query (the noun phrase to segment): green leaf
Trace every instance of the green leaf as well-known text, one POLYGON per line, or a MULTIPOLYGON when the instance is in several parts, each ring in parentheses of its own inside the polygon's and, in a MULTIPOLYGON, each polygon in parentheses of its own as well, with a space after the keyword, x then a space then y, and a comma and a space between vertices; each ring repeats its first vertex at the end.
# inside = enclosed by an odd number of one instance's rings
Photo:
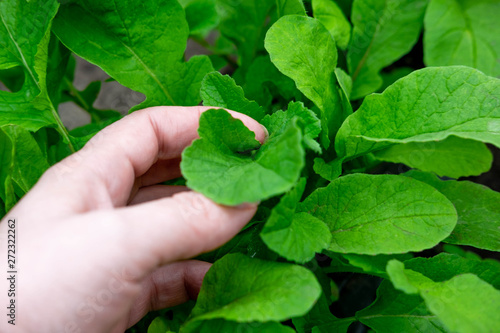
POLYGON ((338 178, 331 182, 327 187, 316 190, 299 205, 298 211, 307 212, 325 222, 328 226, 332 234, 332 241, 328 249, 334 252, 366 254, 381 254, 402 253, 412 251, 420 251, 434 246, 449 235, 455 226, 456 222, 456 213, 452 204, 441 194, 433 188, 418 181, 409 182, 401 176, 389 175, 378 175, 354 174, 338 178))
POLYGON ((317 117, 316 114, 307 108, 300 102, 290 102, 286 111, 276 111, 271 115, 267 115, 261 122, 270 133, 282 132, 293 118, 299 118, 303 123, 304 131, 303 140, 304 146, 318 153, 321 153, 321 147, 315 139, 320 134, 321 128, 320 121, 317 117))
POLYGON ((311 260, 315 255, 315 253, 320 252, 330 244, 331 235, 327 226, 320 220, 306 213, 295 213, 296 206, 300 200, 305 188, 306 181, 303 177, 296 187, 282 197, 279 204, 274 207, 261 233, 261 237, 267 246, 274 251, 289 260, 300 263, 304 263, 311 260))
POLYGON ((422 274, 436 282, 442 282, 450 279, 459 274, 468 273, 474 274, 494 287, 500 290, 500 262, 492 259, 481 260, 464 258, 457 255, 445 253, 441 253, 431 258, 426 258, 418 257, 405 261, 405 267, 422 274))
POLYGON ((219 18, 217 14, 216 7, 216 0, 179 0, 185 11, 186 17, 191 35, 198 35, 202 37, 209 33, 213 29, 217 26, 219 22, 219 18))
POLYGON ((430 66, 464 65, 476 68, 491 76, 500 76, 500 28, 496 15, 500 10, 500 2, 492 0, 431 0, 425 15, 424 56, 425 63, 430 66))
POLYGON ((292 321, 298 333, 310 333, 314 326, 323 324, 327 324, 332 322, 338 320, 330 311, 329 307, 329 303, 325 295, 322 293, 320 297, 312 309, 305 315, 297 318, 293 318, 292 321))
POLYGON ((500 291, 473 274, 468 273, 459 275, 443 282, 435 282, 421 274, 405 268, 404 264, 396 260, 388 262, 387 270, 392 282, 396 288, 411 294, 417 293, 423 298, 428 309, 440 319, 449 330, 456 332, 494 332, 498 327, 500 320, 500 291))
POLYGON ((385 280, 381 284, 377 290, 377 299, 368 307, 356 313, 356 318, 361 322, 377 332, 384 333, 418 332, 435 333, 440 333, 448 331, 437 317, 428 311, 422 298, 417 295, 408 295, 395 289, 389 281, 385 280))
POLYGON ((245 78, 246 82, 244 88, 246 96, 254 100, 266 108, 270 108, 273 101, 277 94, 281 95, 287 102, 292 99, 301 100, 301 95, 295 85, 294 81, 283 74, 275 67, 268 56, 260 56, 255 59, 249 67, 245 78))
POLYGON ((169 331, 168 323, 167 319, 166 319, 162 317, 156 317, 151 323, 148 328, 148 329, 147 333, 165 333, 169 331))
POLYGON ((353 33, 347 56, 349 70, 354 82, 351 99, 358 99, 378 90, 383 82, 379 74, 380 70, 391 64, 410 51, 417 41, 422 28, 424 14, 428 0, 355 0, 353 4, 351 19, 353 23, 353 33))
POLYGON ((263 118, 264 114, 263 110, 256 102, 246 99, 242 88, 236 85, 235 81, 229 75, 223 75, 218 72, 213 72, 206 75, 202 82, 200 93, 205 106, 209 106, 222 107, 243 113, 259 121, 263 118))
POLYGON ((294 333, 295 331, 291 328, 276 322, 268 322, 264 323, 260 322, 242 323, 220 319, 214 319, 212 320, 206 320, 193 323, 182 329, 179 333, 211 333, 215 332, 228 333, 236 332, 255 333, 294 333))
POLYGON ((375 256, 354 254, 342 254, 343 257, 348 260, 349 264, 362 269, 362 271, 369 274, 374 274, 386 278, 386 267, 389 260, 396 259, 402 261, 404 261, 412 258, 412 254, 406 253, 405 254, 389 255, 380 254, 375 256))
POLYGON ((216 0, 217 4, 217 9, 220 19, 219 29, 224 36, 233 41, 237 48, 240 57, 239 62, 241 71, 246 72, 253 60, 263 49, 263 40, 268 27, 276 20, 282 16, 292 14, 305 15, 305 10, 300 0, 280 0, 276 1, 262 0, 247 0, 243 1, 225 0, 216 0), (271 15, 271 20, 268 19, 271 15))
MULTIPOLYGON (((356 318, 377 332, 391 333, 410 332, 417 330, 421 332, 442 332, 447 330, 435 315, 428 311, 423 300, 419 295, 408 295, 395 289, 389 281, 383 281, 377 291, 377 299, 372 305, 356 313, 356 318)), ((428 277, 436 282, 446 281, 458 274, 471 273, 476 275, 496 288, 500 288, 500 263, 493 260, 472 260, 449 254, 443 253, 431 258, 416 258, 405 261, 405 266, 428 277)))
POLYGON ((396 163, 403 163, 410 167, 419 169, 423 171, 433 172, 440 176, 446 176, 455 178, 478 175, 488 171, 491 167, 493 160, 493 155, 484 143, 476 141, 450 136, 442 141, 410 142, 405 144, 395 145, 383 150, 378 151, 374 153, 375 157, 379 160, 396 163))
POLYGON ((500 146, 500 80, 485 75, 474 69, 458 66, 454 67, 432 67, 416 71, 392 85, 381 94, 372 95, 366 98, 360 108, 344 122, 336 138, 335 147, 338 155, 349 159, 391 146, 395 144, 413 142, 441 141, 452 135, 463 138, 487 142, 500 146))
POLYGON ((328 323, 317 326, 312 328, 312 333, 327 333, 331 332, 342 333, 347 333, 349 327, 352 323, 356 321, 354 318, 339 318, 339 319, 328 322, 328 323))
POLYGON ((300 173, 304 165, 304 149, 302 145, 302 132, 297 124, 298 118, 291 122, 282 132, 272 133, 261 148, 259 142, 255 140, 254 133, 245 127, 241 121, 233 118, 227 111, 220 109, 214 109, 203 113, 200 119, 200 126, 198 132, 201 138, 194 141, 191 146, 185 149, 182 155, 181 169, 184 176, 187 180, 187 186, 198 192, 202 193, 216 202, 228 205, 236 205, 246 202, 257 202, 287 191, 295 185, 299 178, 300 173))
POLYGON ((42 175, 49 167, 49 165, 40 148, 30 132, 19 126, 4 126, 1 129, 9 138, 12 143, 11 171, 10 175, 12 179, 20 188, 24 193, 28 192, 36 183, 42 175))
POLYGON ((13 147, 12 143, 10 139, 0 127, 0 198, 4 203, 6 200, 6 191, 5 184, 8 178, 10 178, 12 164, 13 147))
POLYGON ((146 2, 137 0, 132 0, 127 2, 110 0, 78 0, 61 7, 54 21, 53 30, 64 44, 81 57, 97 65, 121 84, 146 95, 146 100, 132 110, 161 105, 196 105, 200 102, 199 91, 201 82, 205 74, 213 70, 210 60, 205 56, 194 56, 187 62, 182 61, 189 31, 183 9, 176 0, 155 0, 146 2))
POLYGON ((494 191, 484 186, 466 181, 442 181, 432 174, 428 174, 421 172, 411 171, 403 175, 405 175, 426 183, 434 187, 448 198, 454 205, 457 211, 458 217, 457 225, 450 236, 443 241, 452 244, 468 245, 483 249, 494 251, 500 251, 500 193, 494 191))
POLYGON ((475 252, 469 251, 466 250, 457 245, 447 244, 443 244, 443 252, 444 252, 457 255, 468 259, 481 260, 481 256, 475 252))
POLYGON ((342 174, 342 159, 336 159, 328 163, 327 163, 321 158, 315 158, 314 161, 313 168, 316 173, 322 177, 327 180, 332 181, 337 178, 342 174))
POLYGON ((350 114, 351 110, 343 106, 341 90, 336 81, 335 70, 337 63, 337 51, 334 40, 324 26, 316 19, 300 16, 290 15, 282 18, 271 27, 266 35, 265 46, 271 57, 271 61, 283 73, 294 80, 298 89, 320 109, 322 130, 321 137, 321 143, 327 149, 344 119, 350 114))
POLYGON ((56 13, 59 5, 56 0, 36 0, 28 1, 6 0, 0 2, 0 69, 7 69, 19 66, 23 69, 25 77, 24 84, 20 90, 14 93, 0 91, 0 126, 9 125, 16 125, 21 126, 30 131, 35 131, 46 126, 56 127, 60 133, 70 145, 68 134, 62 123, 52 102, 49 98, 47 84, 47 73, 50 32, 51 21, 56 13))
POLYGON ((351 26, 349 22, 345 17, 342 11, 333 0, 313 0, 312 5, 314 17, 320 21, 328 30, 334 39, 337 46, 343 50, 345 50, 349 42, 351 35, 351 26))
POLYGON ((219 318, 240 322, 255 322, 280 321, 306 314, 312 307, 321 294, 321 287, 312 273, 303 267, 295 265, 252 259, 240 254, 230 254, 215 263, 207 273, 204 279, 196 305, 191 315, 190 323, 198 321, 219 318))
POLYGON ((341 87, 343 91, 345 96, 349 99, 352 91, 353 84, 352 79, 345 71, 340 68, 336 68, 335 71, 336 76, 340 86, 341 87))

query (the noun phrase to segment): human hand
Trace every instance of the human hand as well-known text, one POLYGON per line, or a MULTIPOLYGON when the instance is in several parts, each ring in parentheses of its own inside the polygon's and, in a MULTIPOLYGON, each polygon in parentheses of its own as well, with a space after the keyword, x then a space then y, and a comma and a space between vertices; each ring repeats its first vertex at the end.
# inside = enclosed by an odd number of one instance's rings
MULTIPOLYGON (((135 112, 101 131, 81 150, 49 169, 30 192, 11 210, 0 224, 0 257, 7 258, 7 219, 16 219, 17 253, 16 326, 9 325, 6 316, 0 321, 0 332, 122 332, 140 320, 148 311, 176 305, 196 296, 210 264, 192 260, 184 260, 216 248, 231 239, 255 214, 257 204, 248 204, 238 207, 227 207, 216 204, 199 194, 182 187, 154 185, 180 176, 179 164, 181 153, 197 136, 199 115, 208 108, 155 107, 135 112)), ((259 142, 265 140, 265 130, 255 120, 233 111, 232 116, 240 119, 254 132, 259 142)), ((4 301, 10 282, 3 277, 0 286, 4 301)), ((7 271, 6 260, 2 260, 3 273, 7 271)), ((6 300, 1 303, 5 311, 6 300)))

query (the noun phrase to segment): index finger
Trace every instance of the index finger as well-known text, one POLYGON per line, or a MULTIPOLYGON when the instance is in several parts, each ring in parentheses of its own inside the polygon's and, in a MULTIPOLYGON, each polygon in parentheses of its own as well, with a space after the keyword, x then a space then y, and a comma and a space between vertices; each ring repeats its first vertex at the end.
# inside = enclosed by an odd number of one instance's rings
MULTIPOLYGON (((78 211, 86 211, 97 208, 106 208, 125 204, 128 198, 136 177, 143 175, 158 159, 167 159, 179 157, 185 147, 198 137, 197 131, 200 115, 212 107, 154 107, 134 112, 104 129, 88 142, 86 146, 76 153, 70 156, 51 169, 41 180, 41 184, 49 182, 51 188, 62 194, 67 194, 70 190, 72 195, 63 195, 65 200, 72 200, 66 204, 78 211), (92 191, 87 190, 92 187, 92 191)), ((238 118, 251 130, 256 134, 256 139, 262 142, 266 136, 265 130, 258 122, 247 116, 233 111, 229 111, 234 118, 238 118)))

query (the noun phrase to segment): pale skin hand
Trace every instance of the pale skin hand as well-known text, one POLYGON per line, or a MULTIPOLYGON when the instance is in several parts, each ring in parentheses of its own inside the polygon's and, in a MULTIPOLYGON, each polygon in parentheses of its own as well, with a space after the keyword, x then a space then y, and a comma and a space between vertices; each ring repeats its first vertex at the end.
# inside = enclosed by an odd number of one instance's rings
MULTIPOLYGON (((7 272, 7 218, 16 218, 18 270, 16 301, 16 326, 8 325, 6 313, 8 282, 5 278, 0 279, 1 313, 0 332, 122 332, 137 322, 149 311, 179 304, 197 295, 203 278, 211 264, 187 259, 216 248, 231 239, 249 221, 256 211, 255 203, 233 208, 217 205, 200 194, 175 187, 154 185, 180 176, 179 162, 182 150, 196 138, 199 116, 206 108, 157 107, 136 112, 101 131, 83 149, 48 170, 33 189, 11 210, 0 224, 0 253, 2 272, 7 272)), ((255 120, 232 111, 232 116, 241 119, 262 143, 265 139, 265 131, 255 120)))

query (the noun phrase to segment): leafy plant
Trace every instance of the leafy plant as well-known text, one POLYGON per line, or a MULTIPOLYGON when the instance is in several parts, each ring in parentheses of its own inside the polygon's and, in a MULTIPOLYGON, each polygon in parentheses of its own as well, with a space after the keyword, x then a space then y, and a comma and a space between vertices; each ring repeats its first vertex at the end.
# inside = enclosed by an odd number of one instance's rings
POLYGON ((101 82, 94 82, 81 92, 73 86, 76 55, 102 68, 115 81, 145 95, 145 100, 130 110, 159 105, 205 105, 233 109, 254 118, 266 127, 270 137, 261 145, 244 125, 222 109, 209 110, 200 117, 199 138, 184 151, 181 166, 187 186, 224 205, 236 205, 247 202, 261 202, 256 216, 239 235, 219 249, 199 257, 215 263, 206 276, 197 301, 159 312, 151 324, 148 318, 129 330, 137 333, 149 325, 148 332, 341 332, 366 327, 378 332, 495 332, 500 326, 500 263, 492 259, 500 250, 500 193, 461 178, 482 174, 491 168, 493 157, 486 143, 500 148, 500 36, 495 14, 500 11, 499 0, 311 0, 151 0, 147 1, 75 0, 5 0, 0 2, 0 79, 9 91, 0 91, 0 213, 2 217, 33 185, 48 167, 82 147, 92 135, 121 116, 117 112, 93 107, 101 82), (58 113, 58 104, 71 100, 91 115, 91 124, 68 132, 58 113), (183 58, 188 39, 202 46, 209 54, 183 58))

